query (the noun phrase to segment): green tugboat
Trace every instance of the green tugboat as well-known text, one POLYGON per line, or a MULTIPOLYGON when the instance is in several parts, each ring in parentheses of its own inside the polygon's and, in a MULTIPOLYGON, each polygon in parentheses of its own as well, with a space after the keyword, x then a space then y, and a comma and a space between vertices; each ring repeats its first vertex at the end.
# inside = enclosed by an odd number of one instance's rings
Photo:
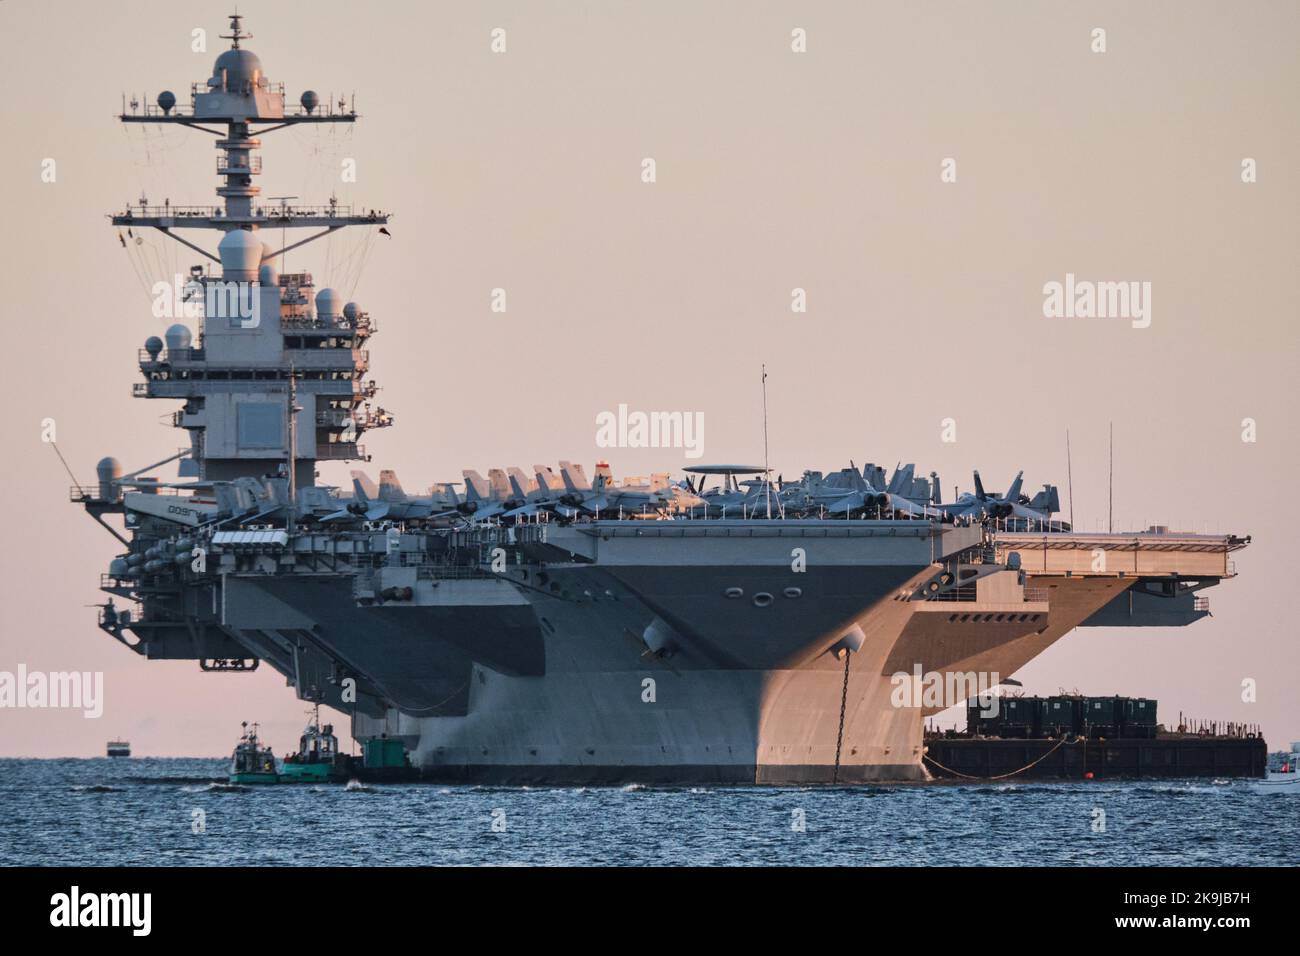
POLYGON ((242 722, 243 734, 233 753, 229 777, 230 784, 274 784, 279 782, 280 778, 273 753, 270 747, 263 747, 258 737, 258 724, 254 723, 250 731, 248 722, 242 722))
POLYGON ((286 783, 303 782, 327 782, 344 780, 348 776, 347 758, 339 753, 338 742, 331 724, 320 725, 319 704, 315 704, 311 718, 300 739, 299 753, 286 756, 281 773, 281 781, 286 783))

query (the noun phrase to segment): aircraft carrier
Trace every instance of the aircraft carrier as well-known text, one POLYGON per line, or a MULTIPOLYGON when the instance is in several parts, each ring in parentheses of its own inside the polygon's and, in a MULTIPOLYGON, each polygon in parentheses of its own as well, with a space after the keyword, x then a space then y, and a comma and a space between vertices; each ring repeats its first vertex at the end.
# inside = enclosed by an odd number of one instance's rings
POLYGON ((983 489, 942 503, 938 479, 869 465, 787 481, 751 465, 704 467, 687 479, 616 483, 602 463, 590 482, 577 465, 464 475, 464 492, 447 483, 410 497, 387 471, 376 486, 359 470, 349 490, 318 485, 318 462, 368 460, 358 438, 393 421, 376 403, 367 347, 378 326, 368 313, 302 273, 279 272, 285 252, 341 229, 382 230, 389 215, 336 202, 311 207, 260 198, 261 136, 306 124, 351 124, 358 118, 352 105, 303 91, 295 104, 264 71, 236 15, 224 50, 184 106, 171 91, 121 111, 126 124, 169 124, 215 134, 218 203, 202 206, 132 204, 110 217, 124 244, 155 229, 205 259, 185 277, 185 299, 203 312, 144 343, 134 395, 177 403, 172 422, 189 436, 186 448, 128 473, 112 457, 101 460, 95 484, 73 486, 71 497, 121 543, 103 578, 99 628, 147 660, 194 660, 224 681, 264 664, 281 673, 299 697, 351 713, 355 738, 401 740, 421 773, 431 779, 517 783, 713 782, 786 784, 925 779, 923 719, 985 687, 961 683, 975 675, 1001 681, 1077 626, 1184 626, 1209 613, 1202 591, 1235 574, 1230 555, 1249 539, 1151 530, 1080 535, 1059 519, 1055 487, 1032 497, 983 489), (943 697, 901 696, 899 675, 940 675, 960 690, 943 697), (281 246, 270 239, 290 229, 306 237, 281 246), (175 481, 155 476, 175 461, 175 481), (219 233, 214 253, 201 240, 219 233))

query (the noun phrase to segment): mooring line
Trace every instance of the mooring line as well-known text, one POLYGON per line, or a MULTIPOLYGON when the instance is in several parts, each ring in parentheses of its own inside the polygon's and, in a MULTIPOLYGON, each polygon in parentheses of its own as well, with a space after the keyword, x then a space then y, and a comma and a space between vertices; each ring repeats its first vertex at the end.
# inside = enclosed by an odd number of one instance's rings
MULTIPOLYGON (((989 777, 968 775, 944 766, 927 754, 922 754, 923 758, 940 769, 959 777, 972 780, 1000 780, 1024 772, 1043 760, 1061 746, 1067 742, 1063 737, 1055 746, 1030 763, 1014 771, 1004 774, 989 777)), ((1077 740, 1074 742, 1083 742, 1077 740)))

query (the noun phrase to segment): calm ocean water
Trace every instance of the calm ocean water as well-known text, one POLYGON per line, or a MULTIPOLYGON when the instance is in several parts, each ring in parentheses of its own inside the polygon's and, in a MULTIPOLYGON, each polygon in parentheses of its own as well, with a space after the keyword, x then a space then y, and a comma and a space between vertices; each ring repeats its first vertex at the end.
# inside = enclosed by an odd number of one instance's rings
POLYGON ((0 864, 125 865, 380 865, 384 864, 537 865, 567 864, 670 865, 1220 864, 1231 865, 1292 864, 1300 835, 1300 799, 1254 793, 1247 781, 1208 780, 823 788, 516 788, 394 784, 230 788, 225 783, 225 759, 0 760, 0 864))

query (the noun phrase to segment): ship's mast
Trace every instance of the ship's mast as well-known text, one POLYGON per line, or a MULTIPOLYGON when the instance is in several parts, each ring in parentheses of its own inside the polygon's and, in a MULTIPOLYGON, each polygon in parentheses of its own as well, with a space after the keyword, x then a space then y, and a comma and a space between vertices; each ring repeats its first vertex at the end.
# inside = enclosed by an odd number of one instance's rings
POLYGON ((127 124, 173 124, 215 135, 218 204, 206 206, 149 205, 145 198, 110 217, 114 225, 135 229, 153 228, 220 265, 219 277, 194 268, 189 279, 204 288, 203 330, 195 337, 182 323, 171 326, 164 340, 152 336, 139 358, 147 382, 134 391, 141 397, 183 399, 187 405, 174 421, 192 434, 181 474, 217 480, 264 476, 278 470, 279 452, 287 448, 290 503, 296 503, 298 488, 314 483, 316 460, 365 459, 365 451, 355 440, 364 430, 392 423, 385 410, 368 408, 377 386, 361 380, 368 370, 368 353, 363 347, 374 329, 368 315, 327 288, 309 299, 314 284, 309 273, 279 274, 273 265, 287 252, 349 226, 382 227, 391 217, 380 210, 355 210, 332 199, 320 205, 263 204, 254 178, 262 174, 261 135, 303 124, 354 123, 359 114, 343 100, 323 104, 315 92, 303 91, 296 106, 286 106, 283 84, 268 81, 259 57, 244 45, 251 37, 238 14, 230 15, 229 48, 218 55, 209 79, 192 85, 189 106, 181 106, 169 90, 142 107, 134 97, 119 118, 127 124), (298 241, 282 238, 277 249, 262 241, 263 230, 314 229, 298 241), (212 230, 222 235, 215 252, 179 231, 212 230), (229 303, 232 299, 242 306, 238 314, 214 309, 214 301, 229 303), (304 411, 315 442, 309 440, 296 413, 304 411))
POLYGON ((241 39, 251 39, 253 34, 241 32, 241 22, 243 17, 236 12, 230 15, 231 28, 231 34, 220 34, 220 38, 232 40, 232 49, 239 49, 241 39))
POLYGON ((335 103, 320 104, 316 92, 304 91, 298 108, 285 109, 283 84, 269 82, 263 73, 260 58, 239 44, 253 35, 241 30, 241 15, 231 14, 231 32, 220 36, 231 40, 231 48, 216 59, 213 76, 204 83, 192 83, 190 108, 180 108, 170 90, 159 94, 156 105, 147 104, 120 115, 121 122, 131 124, 155 123, 181 125, 219 136, 217 171, 226 181, 217 191, 225 205, 209 207, 150 206, 143 203, 110 217, 115 226, 153 227, 217 262, 220 258, 175 234, 174 229, 257 230, 264 227, 297 228, 323 227, 324 232, 296 242, 268 256, 273 258, 331 232, 351 225, 384 225, 390 215, 373 209, 363 214, 339 211, 336 205, 298 207, 286 206, 264 208, 253 206, 260 187, 252 186, 252 177, 262 174, 260 158, 251 153, 261 147, 260 135, 293 126, 328 123, 353 123, 359 118, 355 108, 335 110, 335 103), (211 126, 224 124, 224 131, 211 126))

